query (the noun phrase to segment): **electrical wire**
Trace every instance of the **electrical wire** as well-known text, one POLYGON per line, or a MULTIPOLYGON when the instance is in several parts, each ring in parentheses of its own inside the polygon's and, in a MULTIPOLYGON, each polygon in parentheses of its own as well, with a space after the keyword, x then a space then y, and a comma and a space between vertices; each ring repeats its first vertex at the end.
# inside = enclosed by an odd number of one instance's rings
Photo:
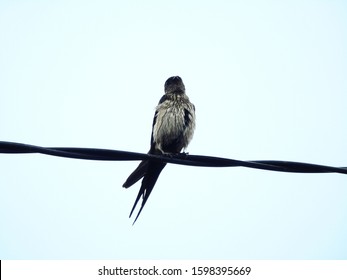
POLYGON ((183 153, 175 155, 154 155, 139 153, 124 151, 106 149, 86 148, 58 147, 44 147, 12 142, 0 141, 0 153, 9 154, 37 153, 54 156, 69 158, 88 160, 115 161, 126 161, 145 160, 147 159, 159 161, 175 164, 205 167, 243 167, 282 172, 309 173, 334 173, 347 174, 347 167, 334 167, 307 163, 287 161, 262 160, 254 161, 244 161, 217 157, 197 155, 191 155, 183 153))

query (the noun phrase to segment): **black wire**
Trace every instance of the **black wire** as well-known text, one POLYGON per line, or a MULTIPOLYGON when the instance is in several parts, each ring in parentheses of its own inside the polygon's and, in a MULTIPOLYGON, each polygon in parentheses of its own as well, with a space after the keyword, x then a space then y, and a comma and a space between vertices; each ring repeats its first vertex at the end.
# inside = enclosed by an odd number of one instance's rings
POLYGON ((86 148, 56 147, 43 147, 19 143, 0 141, 0 153, 14 154, 23 153, 39 153, 54 156, 79 159, 90 160, 117 161, 123 161, 144 160, 148 159, 183 165, 206 167, 245 167, 266 170, 284 172, 307 173, 336 173, 347 174, 347 167, 332 167, 328 166, 296 162, 266 160, 258 161, 243 161, 225 158, 207 156, 183 154, 173 155, 154 155, 115 150, 104 149, 86 148))

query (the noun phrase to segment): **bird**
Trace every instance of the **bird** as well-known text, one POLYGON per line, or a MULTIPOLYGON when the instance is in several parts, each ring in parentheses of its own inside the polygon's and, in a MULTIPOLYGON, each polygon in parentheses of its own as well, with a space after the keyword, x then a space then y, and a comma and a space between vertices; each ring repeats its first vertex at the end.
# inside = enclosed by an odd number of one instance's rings
MULTIPOLYGON (((185 86, 182 80, 179 76, 172 76, 165 81, 164 88, 164 94, 161 98, 156 108, 153 120, 149 154, 156 155, 175 155, 186 149, 193 136, 195 128, 195 106, 190 101, 186 93, 185 86)), ((130 213, 129 219, 132 215, 142 195, 142 203, 137 215, 132 225, 134 225, 147 201, 161 172, 166 165, 166 162, 150 160, 143 160, 133 172, 129 176, 123 185, 124 188, 129 188, 143 177, 140 189, 130 213)))

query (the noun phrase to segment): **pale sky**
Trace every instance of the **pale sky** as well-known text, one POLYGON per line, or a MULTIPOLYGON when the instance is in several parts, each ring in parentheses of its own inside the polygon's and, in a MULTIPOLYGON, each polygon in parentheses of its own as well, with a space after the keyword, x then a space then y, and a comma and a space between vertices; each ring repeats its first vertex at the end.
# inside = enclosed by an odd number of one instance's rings
MULTIPOLYGON (((12 1, 2 0, 0 6, 0 140, 44 146, 102 148, 140 152, 148 152, 154 109, 162 95, 165 80, 172 75, 182 76, 189 98, 196 105, 197 125, 195 135, 188 149, 189 154, 217 156, 243 160, 288 160, 335 166, 347 166, 347 5, 345 1, 74 1, 12 1)), ((305 174, 281 173, 242 168, 204 168, 170 165, 164 169, 140 217, 134 226, 128 216, 140 187, 139 183, 126 190, 121 186, 139 162, 105 162, 68 159, 36 154, 18 155, 0 154, 0 259, 347 259, 347 176, 339 174, 305 174)))

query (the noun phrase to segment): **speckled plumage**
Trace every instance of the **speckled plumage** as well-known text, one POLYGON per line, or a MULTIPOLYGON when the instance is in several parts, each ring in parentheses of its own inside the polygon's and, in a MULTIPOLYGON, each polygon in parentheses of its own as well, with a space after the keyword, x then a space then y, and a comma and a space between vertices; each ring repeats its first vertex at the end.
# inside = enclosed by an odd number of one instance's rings
POLYGON ((155 117, 156 121, 153 126, 152 139, 152 144, 156 146, 153 148, 160 151, 163 153, 179 153, 181 150, 186 148, 193 136, 195 125, 195 109, 193 104, 189 100, 188 96, 184 94, 169 93, 165 95, 165 100, 157 106, 155 117))

